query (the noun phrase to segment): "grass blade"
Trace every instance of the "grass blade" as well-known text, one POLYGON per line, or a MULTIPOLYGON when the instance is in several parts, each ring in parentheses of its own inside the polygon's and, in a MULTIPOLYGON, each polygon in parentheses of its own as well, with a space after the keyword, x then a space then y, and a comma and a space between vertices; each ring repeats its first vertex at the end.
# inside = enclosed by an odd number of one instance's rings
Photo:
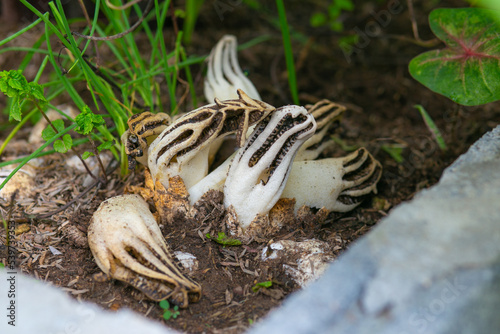
POLYGON ((427 112, 422 105, 414 105, 414 106, 420 113, 426 125, 429 129, 433 135, 439 147, 444 152, 447 148, 446 144, 442 136, 440 131, 430 116, 427 112))
POLYGON ((283 42, 285 53, 286 64, 288 73, 288 79, 291 93, 294 104, 299 105, 298 91, 297 86, 295 67, 294 62, 292 49, 291 45, 289 29, 286 17, 286 14, 284 5, 283 0, 276 0, 278 11, 280 24, 280 28, 282 33, 283 42))

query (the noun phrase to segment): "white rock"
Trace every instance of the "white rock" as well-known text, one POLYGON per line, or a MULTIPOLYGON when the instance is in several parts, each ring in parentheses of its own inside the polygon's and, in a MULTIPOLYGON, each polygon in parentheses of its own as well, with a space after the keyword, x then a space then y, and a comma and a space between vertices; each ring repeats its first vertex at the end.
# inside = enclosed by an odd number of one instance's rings
MULTIPOLYGON (((86 170, 78 156, 74 155, 66 160, 66 165, 71 168, 75 169, 83 174, 86 170)), ((96 175, 100 173, 99 165, 97 160, 95 156, 85 159, 86 164, 94 175, 96 175)), ((103 164, 104 168, 106 168, 111 160, 111 155, 107 153, 98 154, 103 164)), ((88 186, 95 180, 89 175, 87 175, 83 182, 84 187, 88 186)))
MULTIPOLYGON (((6 184, 0 191, 0 197, 6 200, 8 200, 17 189, 18 192, 17 199, 22 198, 30 198, 34 196, 34 189, 36 185, 35 181, 36 173, 36 167, 40 166, 41 162, 41 159, 33 159, 19 170, 6 184)), ((0 183, 3 183, 4 181, 17 166, 18 165, 11 165, 0 169, 0 183)))
POLYGON ((283 263, 283 267, 285 271, 296 283, 302 287, 319 277, 324 271, 329 263, 333 261, 335 257, 331 251, 331 247, 325 242, 312 239, 300 242, 296 242, 288 240, 284 240, 273 243, 263 249, 261 257, 262 261, 277 260, 283 263), (297 263, 297 267, 286 264, 291 262, 297 263))
POLYGON ((174 254, 181 264, 187 271, 191 272, 197 270, 199 266, 199 262, 195 256, 189 253, 179 251, 175 251, 174 254))

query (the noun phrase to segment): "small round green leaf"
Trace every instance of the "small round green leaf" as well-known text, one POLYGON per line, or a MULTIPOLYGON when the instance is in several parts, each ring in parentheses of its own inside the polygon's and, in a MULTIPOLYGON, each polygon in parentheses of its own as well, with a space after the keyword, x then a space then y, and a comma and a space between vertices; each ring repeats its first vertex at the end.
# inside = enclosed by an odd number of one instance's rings
POLYGON ((100 152, 103 150, 110 149, 114 145, 114 141, 110 140, 111 141, 105 141, 97 147, 99 153, 100 152))
POLYGON ((325 25, 327 21, 327 18, 325 14, 323 13, 314 13, 310 18, 310 25, 313 27, 319 27, 325 25))
MULTIPOLYGON (((49 124, 42 132, 42 138, 46 141, 50 140, 50 139, 56 135, 56 132, 53 127, 49 124)), ((61 119, 57 119, 53 121, 52 120, 52 124, 57 130, 57 132, 61 132, 65 129, 64 125, 64 121, 61 119)))
POLYGON ((500 100, 500 39, 498 33, 500 29, 500 22, 494 18, 498 15, 497 11, 479 8, 466 8, 462 9, 435 9, 429 16, 430 26, 435 35, 446 44, 446 48, 423 53, 412 60, 409 65, 409 71, 415 79, 432 90, 447 97, 460 104, 469 106, 478 105, 500 100))
POLYGON ((170 305, 168 301, 167 300, 163 300, 159 302, 159 306, 163 309, 169 309, 170 307, 170 305))
POLYGON ((62 138, 64 139, 60 140, 56 140, 53 145, 56 152, 62 153, 66 153, 72 146, 72 139, 70 135, 69 134, 65 134, 62 138))
POLYGON ((91 156, 95 155, 92 152, 86 151, 82 154, 82 159, 85 160, 91 156))
POLYGON ((172 316, 172 312, 170 310, 166 310, 163 315, 163 317, 165 320, 169 320, 172 316))

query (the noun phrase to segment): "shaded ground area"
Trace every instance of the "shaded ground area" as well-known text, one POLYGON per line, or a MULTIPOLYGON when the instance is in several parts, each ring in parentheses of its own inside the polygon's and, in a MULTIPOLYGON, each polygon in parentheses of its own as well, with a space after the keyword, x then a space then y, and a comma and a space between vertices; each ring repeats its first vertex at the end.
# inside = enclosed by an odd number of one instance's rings
MULTIPOLYGON (((368 37, 366 45, 347 57, 338 46, 340 36, 326 28, 313 29, 308 26, 308 19, 317 5, 307 5, 298 1, 290 1, 287 5, 289 22, 295 35, 294 46, 301 103, 313 103, 324 98, 344 104, 349 107, 335 136, 339 144, 332 156, 343 156, 348 151, 364 145, 382 164, 384 169, 377 196, 369 198, 360 207, 321 226, 295 221, 280 231, 272 240, 303 240, 313 238, 329 242, 337 255, 372 227, 396 205, 411 198, 416 192, 437 183, 443 169, 484 133, 500 122, 498 103, 479 107, 463 107, 431 92, 411 78, 407 70, 409 59, 426 50, 399 37, 412 37, 408 12, 405 6, 398 15, 391 15, 389 22, 376 37, 368 37), (446 153, 439 149, 413 104, 423 104, 441 130, 448 147, 446 153), (399 161, 387 151, 399 154, 403 161, 399 161)), ((66 210, 43 219, 29 217, 50 212, 70 201, 84 190, 85 173, 66 165, 67 156, 52 155, 44 158, 35 169, 37 175, 32 197, 16 199, 12 217, 17 226, 26 223, 30 230, 16 236, 19 253, 18 263, 23 272, 61 287, 77 298, 94 302, 106 309, 130 308, 152 319, 164 322, 158 303, 147 300, 142 293, 117 281, 98 282, 92 276, 100 272, 84 239, 91 215, 104 199, 123 193, 125 184, 141 185, 143 181, 142 171, 138 169, 123 180, 115 171, 104 189, 92 189, 66 210), (62 253, 56 256, 50 246, 62 253)), ((260 262, 261 249, 267 244, 254 242, 243 246, 225 248, 200 236, 208 231, 209 222, 192 223, 161 227, 167 242, 173 250, 189 251, 199 259, 199 269, 190 275, 203 287, 203 298, 166 323, 170 327, 189 332, 239 332, 261 318, 297 287, 279 267, 260 262), (251 288, 256 283, 273 279, 274 287, 254 293, 251 288)), ((269 40, 239 53, 240 61, 266 102, 279 107, 290 102, 280 33, 271 19, 276 16, 272 3, 257 13, 242 4, 221 14, 207 1, 201 15, 188 54, 206 54, 221 36, 227 33, 235 34, 241 43, 261 35, 269 35, 269 40)), ((375 6, 370 2, 361 2, 345 22, 346 30, 357 27, 363 32, 374 19, 373 12, 378 13, 388 8, 375 6)), ((36 149, 20 141, 9 146, 1 160, 7 160, 36 149)), ((415 11, 423 39, 433 38, 426 26, 426 18, 431 8, 418 6, 415 11)), ((202 97, 203 67, 195 67, 198 95, 202 97)), ((0 59, 3 69, 13 68, 16 57, 7 55, 0 59)), ((0 260, 5 263, 5 234, 1 233, 0 260)), ((171 28, 167 27, 167 46, 172 49, 175 39, 171 28)), ((16 138, 27 138, 32 129, 26 126, 16 138)), ((101 51, 101 64, 111 63, 113 59, 106 59, 106 50, 101 51)), ((457 6, 449 2, 443 2, 442 6, 457 6)), ((8 130, 2 130, 2 137, 7 136, 8 130)), ((185 92, 179 87, 179 97, 185 92)), ((165 105, 169 103, 165 94, 165 105)))

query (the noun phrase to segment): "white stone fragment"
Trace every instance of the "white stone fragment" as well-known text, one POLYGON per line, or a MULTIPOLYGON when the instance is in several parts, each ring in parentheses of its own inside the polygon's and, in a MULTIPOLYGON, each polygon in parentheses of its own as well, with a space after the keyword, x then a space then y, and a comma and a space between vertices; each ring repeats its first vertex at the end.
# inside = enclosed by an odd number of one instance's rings
POLYGON ((263 249, 261 256, 262 261, 276 260, 283 264, 285 271, 298 285, 302 287, 318 278, 325 270, 328 264, 335 259, 330 247, 326 242, 311 239, 300 242, 288 240, 282 240, 271 244, 263 249), (291 262, 295 262, 297 266, 288 265, 291 262))
POLYGON ((190 272, 197 270, 199 267, 199 262, 197 259, 193 254, 185 252, 180 251, 177 251, 173 252, 175 257, 176 257, 183 267, 185 269, 190 272))
MULTIPOLYGON (((34 196, 36 172, 36 167, 41 166, 41 159, 33 159, 19 170, 14 175, 5 185, 0 191, 0 197, 8 201, 12 195, 17 191, 17 199, 24 198, 30 198, 34 196)), ((0 169, 0 183, 3 183, 4 181, 18 165, 10 165, 0 169)))

